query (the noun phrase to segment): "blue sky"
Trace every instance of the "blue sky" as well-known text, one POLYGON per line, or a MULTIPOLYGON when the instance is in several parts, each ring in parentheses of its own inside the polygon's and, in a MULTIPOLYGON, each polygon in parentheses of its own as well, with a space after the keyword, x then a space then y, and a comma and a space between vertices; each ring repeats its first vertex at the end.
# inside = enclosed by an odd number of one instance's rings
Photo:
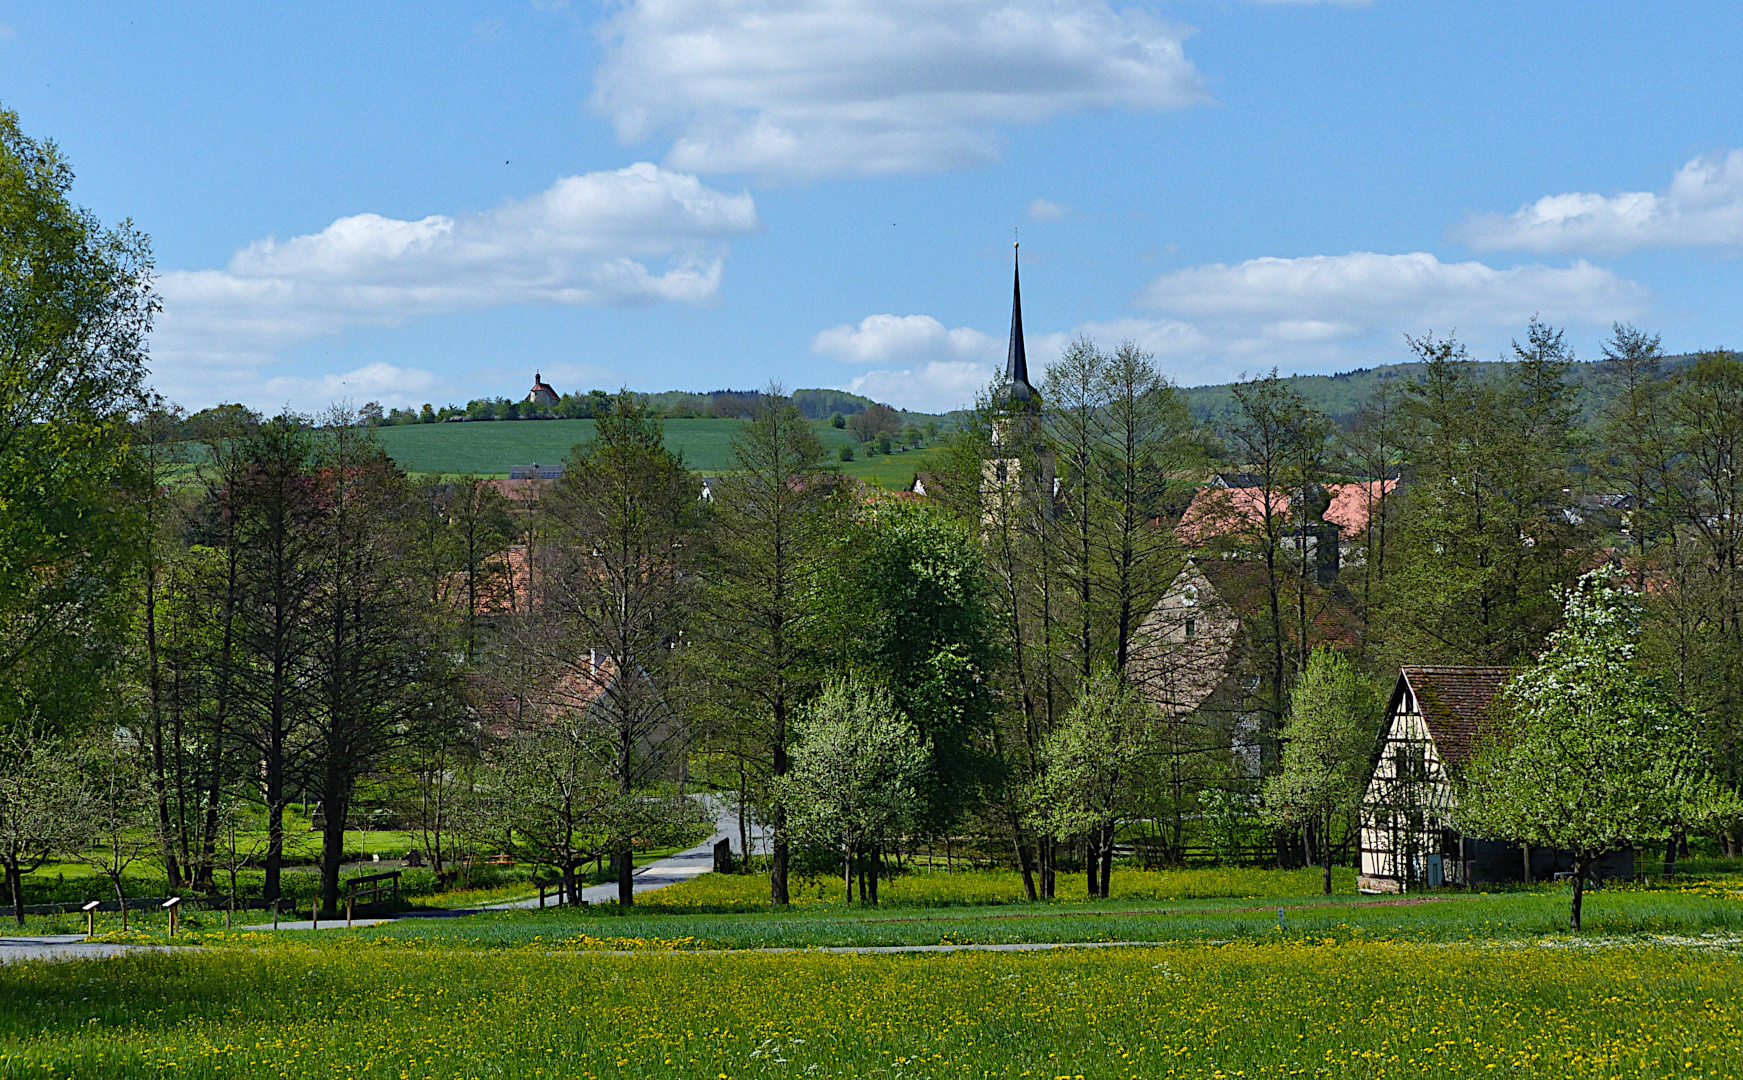
POLYGON ((1113 6, 1100 0, 505 0, 501 3, 179 4, 164 13, 114 3, 0 3, 0 101, 35 135, 57 139, 79 173, 75 196, 107 221, 130 217, 153 238, 165 308, 152 344, 155 385, 190 409, 226 400, 312 411, 337 398, 405 405, 524 393, 536 369, 560 389, 843 386, 913 409, 962 406, 1003 359, 1012 228, 1021 226, 1029 355, 1043 363, 1074 335, 1140 341, 1186 386, 1263 370, 1330 372, 1402 359, 1404 334, 1456 331, 1478 357, 1495 356, 1534 312, 1566 329, 1580 356, 1595 357, 1613 319, 1660 332, 1669 351, 1740 344, 1743 227, 1743 25, 1733 4, 1190 1, 1113 6))

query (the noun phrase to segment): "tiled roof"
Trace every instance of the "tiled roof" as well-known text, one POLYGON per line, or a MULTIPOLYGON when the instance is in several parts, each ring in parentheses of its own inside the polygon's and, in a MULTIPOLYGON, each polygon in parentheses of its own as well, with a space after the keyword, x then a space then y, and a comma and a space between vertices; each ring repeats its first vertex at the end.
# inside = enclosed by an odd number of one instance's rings
MULTIPOLYGON (((1220 599, 1245 623, 1258 626, 1268 618, 1266 579, 1263 565, 1255 560, 1213 559, 1200 560, 1195 564, 1215 588, 1220 599)), ((1310 580, 1305 584, 1313 643, 1340 649, 1354 648, 1361 642, 1362 626, 1360 616, 1350 604, 1348 594, 1339 590, 1322 588, 1310 580)), ((1285 633, 1293 648, 1299 646, 1296 620, 1292 610, 1285 620, 1285 633)))
POLYGON ((1373 507, 1383 497, 1391 494, 1397 487, 1398 479, 1384 479, 1328 485, 1331 502, 1323 516, 1326 521, 1339 525, 1343 536, 1348 538, 1360 535, 1369 526, 1373 507))
MULTIPOLYGON (((1176 529, 1176 535, 1190 547, 1201 546, 1214 537, 1228 535, 1262 526, 1266 509, 1265 489, 1259 486, 1199 487, 1176 529)), ((1324 521, 1338 525, 1345 540, 1358 536, 1369 526, 1373 505, 1383 496, 1395 492, 1398 482, 1396 478, 1325 485, 1331 501, 1324 515, 1324 521)), ((1292 504, 1289 493, 1278 493, 1269 499, 1272 515, 1287 515, 1292 504)))
POLYGON ((1413 667, 1400 668, 1400 675, 1414 694, 1441 758, 1448 766, 1457 766, 1468 757, 1493 698, 1509 675, 1509 669, 1498 667, 1413 667))

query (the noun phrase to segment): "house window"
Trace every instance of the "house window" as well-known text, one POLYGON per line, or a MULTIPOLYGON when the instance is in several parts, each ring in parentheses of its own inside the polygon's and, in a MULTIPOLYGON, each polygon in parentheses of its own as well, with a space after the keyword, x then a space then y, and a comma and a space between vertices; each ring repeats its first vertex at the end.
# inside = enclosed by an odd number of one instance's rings
POLYGON ((1007 481, 1007 466, 1005 462, 1001 460, 996 463, 995 468, 995 473, 996 481, 1002 484, 1007 481))
POLYGON ((1195 618, 1189 617, 1185 621, 1184 628, 1186 639, 1193 639, 1196 635, 1197 626, 1195 618))

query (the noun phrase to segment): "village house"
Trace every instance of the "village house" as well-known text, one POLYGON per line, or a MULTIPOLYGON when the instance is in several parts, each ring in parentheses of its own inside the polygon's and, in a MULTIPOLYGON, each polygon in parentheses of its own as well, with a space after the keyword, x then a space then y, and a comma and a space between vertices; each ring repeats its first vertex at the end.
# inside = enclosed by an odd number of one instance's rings
POLYGON ((1175 529, 1176 537, 1189 549, 1249 544, 1261 538, 1267 516, 1279 522, 1281 548, 1306 552, 1322 584, 1330 584, 1342 566, 1360 564, 1366 556, 1364 537, 1399 484, 1396 478, 1313 485, 1305 492, 1271 491, 1258 484, 1249 473, 1220 473, 1198 489, 1175 529))
MULTIPOLYGON (((1257 779, 1275 754, 1275 731, 1269 730, 1261 699, 1267 660, 1253 632, 1270 621, 1264 566, 1256 560, 1189 558, 1139 625, 1130 668, 1131 676, 1163 716, 1190 719, 1202 728, 1212 743, 1230 752, 1235 776, 1257 779)), ((1352 649, 1359 638, 1360 622, 1342 590, 1292 578, 1287 587, 1304 591, 1309 639, 1315 645, 1352 649)), ((1299 651, 1299 610, 1292 596, 1283 615, 1285 647, 1292 654, 1299 651)))
MULTIPOLYGON (((1473 887, 1495 882, 1548 879, 1574 871, 1573 853, 1466 835, 1458 826, 1453 780, 1474 749, 1492 701, 1509 674, 1506 668, 1488 667, 1402 667, 1390 697, 1372 774, 1362 802, 1358 884, 1363 892, 1388 893, 1446 885, 1473 887)), ((1597 877, 1633 876, 1634 852, 1626 850, 1608 854, 1595 869, 1597 877)))

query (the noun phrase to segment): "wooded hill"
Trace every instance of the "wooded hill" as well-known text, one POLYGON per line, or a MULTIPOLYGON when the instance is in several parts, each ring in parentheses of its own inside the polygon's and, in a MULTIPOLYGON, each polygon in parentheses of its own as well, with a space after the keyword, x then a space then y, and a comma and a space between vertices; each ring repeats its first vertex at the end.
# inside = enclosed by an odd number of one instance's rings
MULTIPOLYGON (((1324 413, 1342 426, 1347 426, 1363 401, 1371 394, 1376 385, 1388 380, 1399 380, 1398 387, 1420 380, 1427 365, 1413 361, 1329 375, 1295 375, 1282 380, 1287 387, 1300 395, 1308 406, 1324 413)), ((1568 381, 1575 387, 1581 421, 1588 423, 1601 412, 1616 393, 1605 381, 1603 362, 1577 362, 1569 370, 1568 381)), ((1204 421, 1225 421, 1235 413, 1234 382, 1181 388, 1195 416, 1204 421)), ((1504 361, 1481 361, 1473 365, 1484 378, 1494 378, 1512 365, 1504 361)), ((1666 376, 1693 361, 1694 355, 1677 355, 1664 358, 1661 369, 1666 376)))

